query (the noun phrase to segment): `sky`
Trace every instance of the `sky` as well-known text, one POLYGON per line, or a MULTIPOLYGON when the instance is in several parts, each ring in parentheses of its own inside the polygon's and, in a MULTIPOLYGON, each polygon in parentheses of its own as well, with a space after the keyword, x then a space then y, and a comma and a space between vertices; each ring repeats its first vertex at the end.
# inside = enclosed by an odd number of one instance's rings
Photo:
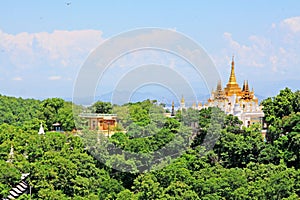
MULTIPOLYGON (((129 1, 94 1, 64 0, 42 1, 13 1, 3 0, 0 7, 0 94, 19 97, 43 99, 53 97, 72 98, 74 86, 81 68, 88 57, 102 42, 121 33, 138 28, 156 27, 175 30, 191 38, 203 48, 214 63, 220 75, 223 85, 227 83, 230 72, 230 64, 233 54, 235 59, 235 69, 237 80, 241 87, 243 80, 248 80, 250 87, 254 88, 256 94, 265 97, 276 95, 280 89, 288 87, 295 91, 300 88, 300 1, 296 0, 277 1, 243 0, 179 1, 173 0, 129 1)), ((111 74, 107 79, 113 79, 115 75, 111 74)))

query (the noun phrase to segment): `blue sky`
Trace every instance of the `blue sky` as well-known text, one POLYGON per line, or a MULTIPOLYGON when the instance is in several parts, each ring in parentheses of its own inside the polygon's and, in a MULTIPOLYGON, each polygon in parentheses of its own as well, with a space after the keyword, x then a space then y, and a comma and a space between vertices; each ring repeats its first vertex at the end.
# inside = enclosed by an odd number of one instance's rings
POLYGON ((228 80, 231 56, 235 55, 237 81, 241 84, 246 78, 259 96, 274 96, 281 89, 287 86, 295 90, 300 88, 300 4, 299 0, 275 1, 237 1, 215 1, 173 1, 169 0, 161 1, 81 1, 77 0, 61 1, 1 1, 0 16, 0 93, 6 95, 37 98, 57 97, 71 97, 75 80, 82 65, 90 53, 104 40, 125 31, 143 27, 157 27, 177 30, 193 39, 203 47, 214 62, 221 76, 224 85, 228 80))

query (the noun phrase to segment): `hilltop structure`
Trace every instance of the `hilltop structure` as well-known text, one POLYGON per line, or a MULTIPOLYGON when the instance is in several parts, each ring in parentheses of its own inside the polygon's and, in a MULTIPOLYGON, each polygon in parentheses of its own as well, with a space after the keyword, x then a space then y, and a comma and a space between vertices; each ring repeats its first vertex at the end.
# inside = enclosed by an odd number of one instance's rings
POLYGON ((117 115, 115 114, 108 114, 90 113, 83 113, 79 115, 82 119, 83 118, 87 119, 87 126, 88 126, 90 130, 94 130, 107 131, 108 133, 112 131, 117 125, 117 115))
MULTIPOLYGON (((216 90, 213 90, 210 97, 205 105, 203 105, 200 102, 196 108, 195 102, 191 108, 197 109, 201 109, 211 107, 218 107, 227 114, 231 114, 238 117, 242 121, 244 126, 248 126, 255 123, 262 123, 262 118, 263 120, 264 114, 262 108, 258 103, 258 98, 255 96, 253 88, 250 92, 248 81, 246 79, 241 89, 236 80, 235 71, 235 67, 234 58, 233 56, 231 64, 231 71, 230 75, 229 80, 225 88, 222 88, 222 84, 220 80, 217 84, 216 90)), ((180 107, 180 111, 185 108, 185 101, 182 96, 180 107)))

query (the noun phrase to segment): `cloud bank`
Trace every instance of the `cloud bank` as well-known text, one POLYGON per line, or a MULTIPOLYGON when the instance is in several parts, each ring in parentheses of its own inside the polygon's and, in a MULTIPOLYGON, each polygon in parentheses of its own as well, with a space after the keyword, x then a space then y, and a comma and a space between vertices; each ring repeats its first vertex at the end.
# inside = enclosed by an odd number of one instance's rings
MULTIPOLYGON (((44 67, 67 67, 76 66, 82 62, 82 61, 89 53, 93 49, 103 40, 101 31, 93 30, 83 30, 73 31, 57 30, 51 33, 44 32, 36 33, 29 33, 25 32, 14 35, 6 33, 0 30, 0 45, 1 53, 6 55, 6 63, 8 62, 13 67, 19 69, 23 69, 46 66, 44 67)), ((4 65, 0 62, 1 66, 4 65)))
MULTIPOLYGON (((265 80, 278 80, 299 79, 300 67, 299 69, 300 61, 300 16, 285 19, 277 23, 270 24, 270 29, 261 34, 249 35, 247 40, 239 41, 235 38, 235 33, 224 32, 223 37, 225 42, 225 46, 220 53, 218 53, 213 56, 217 64, 221 68, 224 66, 228 67, 232 55, 233 53, 238 61, 237 65, 242 66, 245 71, 260 71, 261 75, 264 76, 265 80)), ((248 74, 249 78, 256 79, 251 77, 251 74, 248 74)))
MULTIPOLYGON (((15 94, 18 95, 23 95, 30 92, 32 95, 37 94, 42 90, 46 93, 50 94, 52 89, 51 84, 59 84, 64 81, 64 92, 65 96, 71 96, 73 84, 72 83, 76 77, 80 68, 92 50, 99 46, 104 39, 101 30, 75 30, 71 31, 63 30, 57 30, 50 33, 46 32, 32 33, 24 32, 16 34, 11 34, 0 30, 0 79, 2 86, 2 91, 12 94, 16 91, 25 93, 15 94), (16 89, 13 86, 21 87, 16 89), (39 84, 42 80, 44 84, 39 84), (15 83, 12 87, 11 83, 15 83)), ((258 82, 257 85, 261 85, 261 93, 270 90, 279 91, 272 82, 277 81, 278 87, 285 85, 290 86, 286 82, 293 80, 295 85, 299 88, 300 76, 300 16, 295 16, 276 22, 270 23, 268 30, 262 30, 258 33, 250 34, 245 38, 239 38, 239 33, 227 31, 220 35, 223 39, 220 49, 210 53, 218 68, 223 77, 227 79, 229 74, 231 57, 234 54, 236 62, 236 72, 240 82, 244 79, 249 79, 250 83, 254 83, 258 82), (266 87, 268 81, 270 84, 271 88, 266 87)), ((118 65, 121 73, 124 63, 134 65, 145 62, 144 57, 137 54, 133 54, 119 60, 118 65)), ((159 60, 156 53, 146 52, 148 57, 159 60)), ((162 63, 174 68, 174 61, 170 58, 168 63, 162 63)), ((54 88, 52 94, 61 95, 54 88)), ((254 84, 255 90, 258 87, 254 84)))

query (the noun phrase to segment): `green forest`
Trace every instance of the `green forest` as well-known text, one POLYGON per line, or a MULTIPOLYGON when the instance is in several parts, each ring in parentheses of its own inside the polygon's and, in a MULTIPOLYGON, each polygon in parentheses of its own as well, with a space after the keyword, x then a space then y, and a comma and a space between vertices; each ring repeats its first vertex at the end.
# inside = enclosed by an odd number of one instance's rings
POLYGON ((255 124, 240 129, 242 123, 238 118, 224 113, 217 108, 197 110, 189 109, 176 112, 175 118, 164 117, 165 106, 152 100, 122 105, 112 105, 106 102, 97 102, 88 108, 73 104, 58 98, 39 100, 0 96, 0 198, 6 198, 13 187, 20 182, 21 174, 30 173, 26 180, 30 186, 30 191, 17 199, 76 199, 81 200, 100 199, 135 200, 161 199, 188 200, 201 199, 205 200, 218 199, 296 200, 300 198, 300 92, 285 88, 275 96, 264 99, 261 103, 265 116, 265 122, 267 126, 267 136, 263 137, 261 132, 262 124, 255 124), (117 113, 120 122, 113 135, 109 137, 87 129, 84 122, 78 116, 83 110, 98 113, 117 113), (53 123, 60 123, 63 131, 59 132, 53 131, 53 123), (45 130, 45 135, 38 134, 41 122, 45 130), (204 145, 206 138, 211 138, 212 143, 204 145), (200 125, 194 127, 189 126, 195 122, 200 125))

